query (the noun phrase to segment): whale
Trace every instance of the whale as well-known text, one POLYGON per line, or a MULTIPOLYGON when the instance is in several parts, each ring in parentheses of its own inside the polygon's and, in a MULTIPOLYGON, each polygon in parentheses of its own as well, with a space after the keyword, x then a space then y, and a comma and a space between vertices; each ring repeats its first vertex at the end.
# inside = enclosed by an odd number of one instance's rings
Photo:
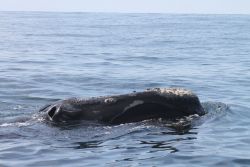
POLYGON ((45 113, 45 119, 52 122, 67 122, 81 120, 94 120, 100 122, 111 124, 119 124, 126 123, 137 122, 150 119, 158 119, 160 118, 168 120, 175 120, 179 118, 196 114, 200 116, 206 114, 197 95, 190 90, 185 89, 181 88, 151 88, 140 92, 135 92, 127 94, 109 96, 105 96, 86 98, 71 98, 57 101, 53 103, 43 106, 39 111, 45 113))

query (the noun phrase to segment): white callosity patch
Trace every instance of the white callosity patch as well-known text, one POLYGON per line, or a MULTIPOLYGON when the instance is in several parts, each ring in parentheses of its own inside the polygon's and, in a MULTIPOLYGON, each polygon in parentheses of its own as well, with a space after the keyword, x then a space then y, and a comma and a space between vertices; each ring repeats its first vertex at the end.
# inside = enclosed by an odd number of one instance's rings
POLYGON ((124 112, 125 111, 131 108, 144 103, 144 101, 140 100, 136 100, 134 101, 126 107, 124 108, 124 112))
POLYGON ((106 98, 104 101, 104 103, 111 104, 111 103, 115 103, 117 100, 113 98, 109 97, 111 98, 106 98))
POLYGON ((162 95, 167 95, 182 96, 196 96, 192 91, 182 88, 155 88, 151 89, 147 89, 146 92, 156 92, 162 95))

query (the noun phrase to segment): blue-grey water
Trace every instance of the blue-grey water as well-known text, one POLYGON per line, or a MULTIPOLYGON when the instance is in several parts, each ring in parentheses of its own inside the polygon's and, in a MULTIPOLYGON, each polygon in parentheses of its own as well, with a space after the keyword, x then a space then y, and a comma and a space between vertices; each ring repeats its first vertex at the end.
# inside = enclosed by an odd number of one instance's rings
POLYGON ((250 160, 250 15, 181 15, 159 14, 118 14, 84 13, 8 12, 0 12, 0 167, 29 166, 157 166, 172 166, 176 167, 193 166, 250 166, 250 160), (209 113, 204 116, 191 120, 191 127, 182 129, 176 129, 159 120, 152 120, 113 126, 105 125, 94 122, 86 122, 76 125, 55 126, 48 123, 38 113, 39 108, 48 103, 61 99, 72 97, 87 97, 128 93, 155 87, 182 87, 190 89, 198 95, 205 109, 209 113))

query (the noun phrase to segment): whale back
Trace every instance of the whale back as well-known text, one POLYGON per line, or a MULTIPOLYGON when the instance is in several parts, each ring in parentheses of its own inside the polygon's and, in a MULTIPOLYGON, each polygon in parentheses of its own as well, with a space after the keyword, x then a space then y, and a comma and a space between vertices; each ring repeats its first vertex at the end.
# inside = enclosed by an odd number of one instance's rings
POLYGON ((148 89, 142 92, 136 92, 129 94, 120 95, 112 96, 107 96, 85 99, 73 98, 59 101, 54 104, 48 105, 40 110, 46 112, 48 119, 55 122, 65 122, 73 120, 95 120, 108 123, 115 124, 140 121, 148 119, 160 118, 167 119, 174 119, 194 114, 202 115, 205 113, 202 107, 198 98, 195 94, 190 91, 183 89, 175 89, 177 88, 165 89, 156 88, 152 89, 148 89))

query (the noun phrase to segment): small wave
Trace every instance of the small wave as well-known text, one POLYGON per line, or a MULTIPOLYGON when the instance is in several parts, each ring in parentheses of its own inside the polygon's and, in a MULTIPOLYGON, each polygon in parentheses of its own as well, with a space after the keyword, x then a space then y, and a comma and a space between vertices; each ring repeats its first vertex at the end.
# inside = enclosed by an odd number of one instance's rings
POLYGON ((18 96, 24 100, 32 100, 36 101, 34 100, 39 101, 46 101, 51 102, 60 100, 61 99, 53 98, 44 97, 32 96, 18 96))
POLYGON ((202 105, 205 111, 209 114, 223 113, 224 112, 228 110, 229 110, 229 105, 225 104, 221 102, 203 102, 202 105))
POLYGON ((67 37, 82 38, 91 38, 104 37, 103 35, 89 34, 84 34, 68 33, 54 33, 40 34, 28 33, 26 34, 25 35, 25 36, 29 36, 30 38, 30 36, 39 37, 67 37))
POLYGON ((44 117, 39 113, 37 114, 33 114, 32 116, 26 117, 19 117, 12 119, 7 122, 4 122, 0 124, 0 127, 20 127, 29 126, 34 124, 38 122, 42 122, 44 121, 44 117))
POLYGON ((28 126, 32 124, 29 122, 16 122, 14 123, 6 123, 0 124, 0 127, 12 127, 10 126, 19 127, 28 126))

